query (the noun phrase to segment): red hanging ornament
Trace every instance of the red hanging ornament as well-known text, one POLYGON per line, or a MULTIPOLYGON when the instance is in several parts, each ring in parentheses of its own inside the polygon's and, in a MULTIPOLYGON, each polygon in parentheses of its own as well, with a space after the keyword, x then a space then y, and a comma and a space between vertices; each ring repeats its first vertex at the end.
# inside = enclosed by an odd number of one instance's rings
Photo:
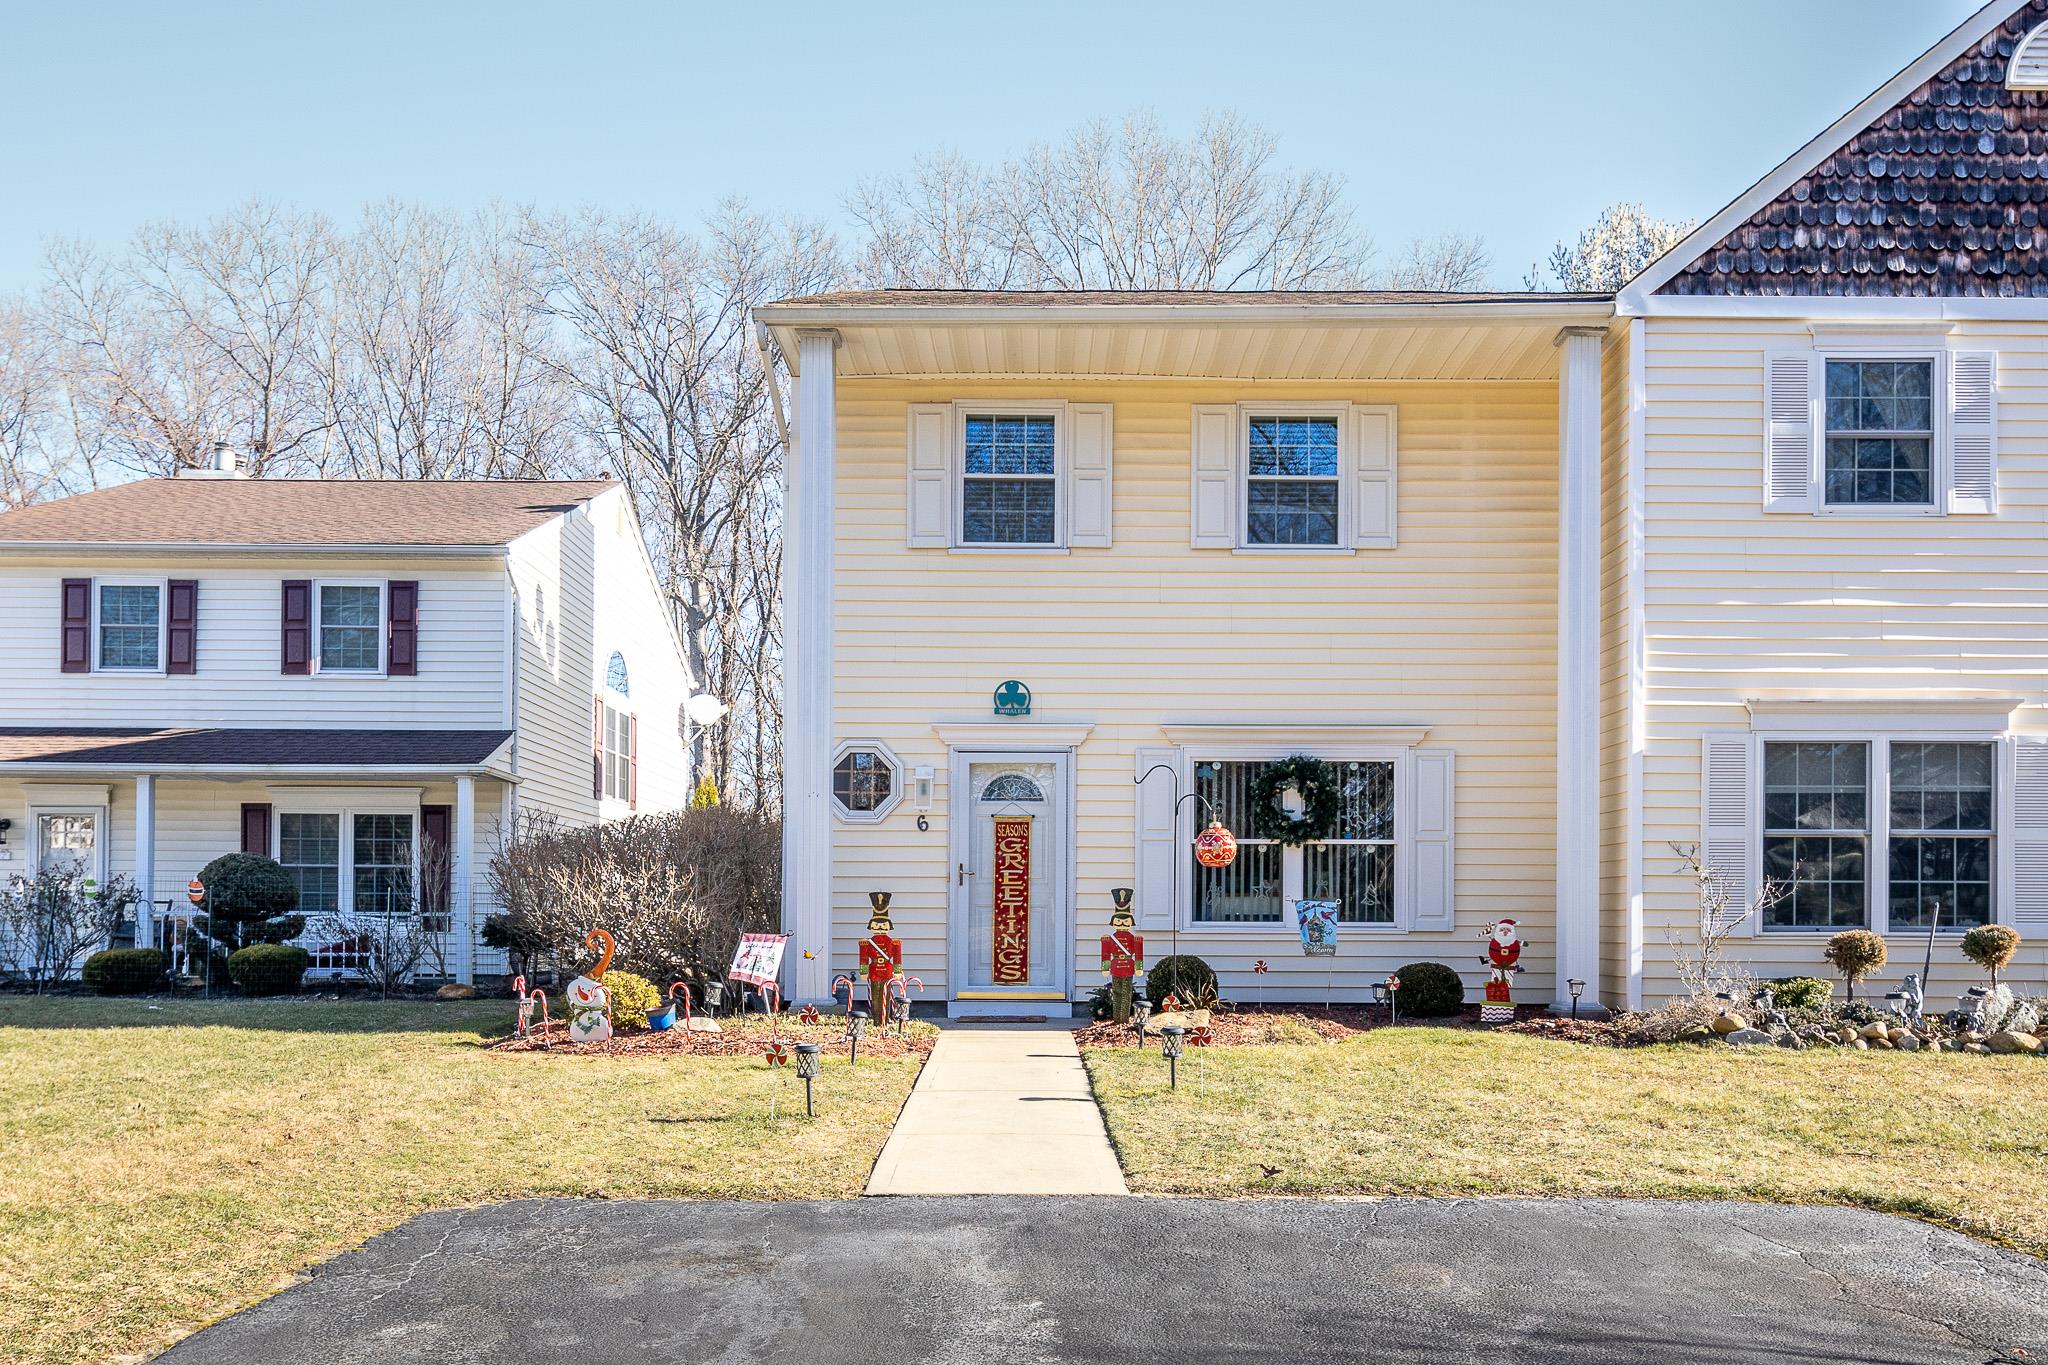
POLYGON ((1223 826, 1220 821, 1213 820, 1197 837, 1194 843, 1195 857, 1203 867, 1220 868, 1230 865, 1237 855, 1237 841, 1230 831, 1223 826))

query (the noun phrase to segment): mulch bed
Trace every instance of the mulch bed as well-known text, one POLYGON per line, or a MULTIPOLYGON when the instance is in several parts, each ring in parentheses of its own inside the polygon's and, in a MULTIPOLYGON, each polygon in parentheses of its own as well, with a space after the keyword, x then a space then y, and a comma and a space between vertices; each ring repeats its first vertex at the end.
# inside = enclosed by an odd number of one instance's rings
MULTIPOLYGON (((1338 1006, 1328 1009, 1310 1004, 1277 1004, 1251 1008, 1224 1006, 1211 1012, 1210 1030, 1214 1046, 1294 1045, 1338 1041, 1390 1025, 1388 1009, 1377 1006, 1338 1006)), ((1497 1026, 1480 1024, 1480 1006, 1470 1005, 1456 1016, 1422 1019, 1401 1016, 1398 1026, 1462 1029, 1496 1029, 1523 1032, 1547 1032, 1543 1024, 1572 1024, 1572 1020, 1550 1020, 1539 1006, 1517 1006, 1517 1023, 1497 1026)), ((1137 1047, 1139 1042, 1129 1024, 1095 1023, 1076 1032, 1077 1043, 1084 1048, 1137 1047)), ((1602 1027, 1583 1022, 1572 1025, 1580 1029, 1602 1027)), ((1147 1046, 1157 1046, 1157 1036, 1148 1036, 1147 1046)), ((1571 1038, 1575 1041, 1594 1041, 1590 1038, 1571 1038)))
MULTIPOLYGON (((509 1037, 481 1045, 493 1052, 542 1053, 559 1056, 589 1057, 644 1056, 764 1056, 777 1037, 786 1042, 813 1042, 821 1045, 826 1055, 846 1057, 850 1050, 842 1017, 829 1015, 813 1026, 785 1017, 774 1036, 760 1019, 720 1021, 722 1031, 716 1034, 688 1032, 679 1027, 660 1032, 643 1029, 623 1031, 601 1044, 570 1043, 565 1021, 551 1021, 544 1034, 537 1028, 526 1037, 509 1037)), ((935 1034, 927 1027, 921 1029, 914 1025, 906 1038, 871 1026, 860 1047, 863 1058, 887 1058, 929 1053, 935 1034)))

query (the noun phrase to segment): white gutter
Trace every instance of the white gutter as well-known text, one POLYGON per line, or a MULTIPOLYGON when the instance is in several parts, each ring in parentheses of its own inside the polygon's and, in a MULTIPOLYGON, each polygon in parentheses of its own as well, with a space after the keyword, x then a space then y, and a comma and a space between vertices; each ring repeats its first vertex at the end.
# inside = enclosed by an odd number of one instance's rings
POLYGON ((349 765, 329 763, 293 765, 272 764, 252 765, 140 762, 49 762, 30 760, 0 760, 0 773, 33 773, 51 775, 87 775, 99 773, 140 773, 164 776, 203 776, 229 781, 257 777, 303 777, 321 775, 349 778, 472 776, 488 777, 516 785, 521 779, 516 775, 480 764, 418 765, 349 765))
POLYGON ((1600 321, 1615 315, 1612 298, 1565 301, 1398 303, 1317 302, 1294 304, 1171 303, 1068 303, 991 305, 874 303, 844 305, 762 304, 753 309, 757 321, 772 327, 797 326, 839 327, 901 323, 982 324, 1012 322, 1199 322, 1203 324, 1301 322, 1408 322, 1430 320, 1518 319, 1532 323, 1600 321))
POLYGON ((256 544, 241 542, 212 542, 187 540, 164 542, 59 540, 0 540, 0 552, 25 553, 70 553, 159 555, 199 553, 297 558, 366 556, 412 558, 475 557, 508 557, 509 545, 408 545, 256 544))

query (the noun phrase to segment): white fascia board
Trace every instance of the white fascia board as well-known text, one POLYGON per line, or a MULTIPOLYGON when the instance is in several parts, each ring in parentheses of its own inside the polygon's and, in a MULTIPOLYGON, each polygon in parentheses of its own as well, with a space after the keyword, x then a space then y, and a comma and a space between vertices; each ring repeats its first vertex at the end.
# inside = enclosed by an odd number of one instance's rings
POLYGON ((0 761, 0 773, 45 775, 55 777, 143 774, 158 776, 185 776, 230 781, 285 777, 301 781, 318 776, 342 780, 402 778, 434 778, 460 776, 487 777, 515 785, 521 778, 500 768, 477 764, 425 765, 347 765, 325 764, 287 765, 239 765, 133 762, 57 764, 27 760, 0 761))
POLYGON ((1644 297, 1624 306, 1623 316, 1674 319, 1760 319, 1918 322, 1929 321, 2048 322, 2048 298, 1879 296, 1758 295, 1659 295, 1644 297))
POLYGON ((405 545, 259 544, 228 542, 177 541, 168 542, 8 541, 0 538, 0 554, 20 557, 93 555, 97 557, 189 555, 232 556, 259 558, 357 557, 396 558, 506 558, 510 552, 507 544, 453 545, 405 545))
POLYGON ((1838 150, 1882 114, 1977 43, 2030 0, 1993 0, 1789 157, 1702 225, 1662 254, 1618 294, 1617 307, 1624 317, 1635 315, 1646 299, 1747 219, 1773 201, 1838 150))

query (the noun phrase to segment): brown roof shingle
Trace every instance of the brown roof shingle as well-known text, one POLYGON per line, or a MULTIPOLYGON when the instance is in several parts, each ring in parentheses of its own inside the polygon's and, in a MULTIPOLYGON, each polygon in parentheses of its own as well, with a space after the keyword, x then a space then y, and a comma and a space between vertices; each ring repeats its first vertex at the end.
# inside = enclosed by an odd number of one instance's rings
POLYGON ((780 300, 769 306, 777 308, 832 308, 862 306, 939 307, 1162 305, 1308 306, 1313 305, 1428 305, 1433 304, 1603 302, 1613 297, 1605 293, 1460 292, 1342 290, 1308 291, 1087 290, 994 290, 884 289, 829 292, 780 300))
POLYGON ((234 728, 188 729, 0 727, 0 763, 33 763, 63 766, 166 764, 235 767, 291 766, 316 768, 363 766, 427 768, 479 765, 511 736, 511 730, 364 730, 285 728, 234 728))
POLYGON ((118 544, 404 546, 501 546, 616 485, 609 479, 544 481, 376 481, 287 479, 152 479, 111 487, 0 514, 0 546, 36 544, 118 544))
POLYGON ((1682 295, 2048 296, 2048 92, 2006 90, 2004 83, 2011 53, 2030 29, 2048 20, 2048 0, 2032 0, 1765 207, 1691 262, 1658 292, 1682 295))

